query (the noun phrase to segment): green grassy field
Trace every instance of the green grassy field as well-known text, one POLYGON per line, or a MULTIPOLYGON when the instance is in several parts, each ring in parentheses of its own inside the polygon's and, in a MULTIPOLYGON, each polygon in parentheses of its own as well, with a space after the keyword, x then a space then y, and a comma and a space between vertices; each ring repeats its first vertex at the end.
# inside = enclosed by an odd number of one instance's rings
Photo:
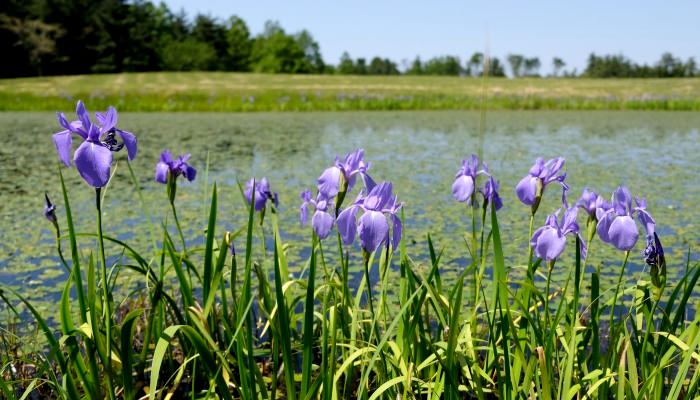
POLYGON ((488 80, 456 77, 281 75, 204 72, 184 73, 141 73, 13 79, 0 80, 0 110, 69 110, 77 99, 84 99, 96 108, 114 105, 121 111, 296 111, 480 109, 485 98, 488 109, 503 109, 620 110, 625 109, 666 110, 700 110, 700 79, 516 79, 492 78, 488 80))

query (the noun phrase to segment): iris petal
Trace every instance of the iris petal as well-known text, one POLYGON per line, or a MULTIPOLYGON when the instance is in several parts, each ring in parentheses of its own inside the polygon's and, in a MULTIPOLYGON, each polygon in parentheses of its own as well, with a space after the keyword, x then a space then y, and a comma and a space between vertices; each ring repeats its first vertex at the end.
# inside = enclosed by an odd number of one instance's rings
POLYGON ((356 223, 355 218, 358 208, 357 206, 352 206, 342 211, 338 216, 337 221, 338 230, 341 236, 343 243, 347 245, 351 244, 353 242, 356 235, 356 223))
POLYGON ((100 124, 102 133, 106 133, 116 126, 117 122, 117 112, 114 107, 110 106, 105 113, 96 112, 95 115, 98 122, 100 124))
POLYGON ((609 244, 611 243, 609 234, 610 226, 615 217, 615 213, 612 210, 605 212, 599 209, 598 208, 597 215, 598 223, 596 229, 598 235, 602 241, 609 244))
POLYGON ((521 202, 526 205, 533 205, 535 201, 537 193, 537 186, 538 178, 532 175, 528 175, 519 182, 516 187, 516 193, 521 202))
POLYGON ((326 169, 321 175, 318 179, 318 188, 319 192, 324 194, 326 197, 331 198, 337 195, 339 191, 340 176, 341 172, 338 167, 333 166, 326 169))
POLYGON ((453 196, 457 201, 461 202, 465 202, 469 200, 474 191, 474 181, 471 176, 462 175, 456 178, 452 186, 452 192, 453 196))
POLYGON ((188 181, 192 182, 195 178, 197 173, 196 169, 188 164, 185 164, 185 168, 184 175, 188 181))
POLYGON ((316 211, 312 218, 312 225, 314 230, 320 239, 325 239, 329 234, 332 228, 334 222, 333 218, 329 213, 321 211, 316 211))
POLYGON ((72 149, 72 133, 68 130, 64 130, 53 135, 53 138, 59 158, 66 166, 71 166, 70 157, 70 153, 72 149))
POLYGON ((612 244, 617 248, 624 251, 628 251, 634 247, 638 239, 639 233, 636 224, 631 216, 624 216, 620 216, 614 219, 610 225, 609 231, 608 232, 611 245, 612 244))
POLYGON ((137 138, 133 133, 117 129, 116 131, 121 137, 127 150, 129 160, 133 160, 135 158, 137 151, 137 138))
POLYGON ((537 237, 534 250, 536 256, 545 260, 550 261, 554 260, 560 256, 564 249, 566 241, 565 236, 559 234, 559 233, 556 229, 549 227, 544 227, 537 237))
POLYGON ((169 166, 165 163, 161 161, 156 164, 155 173, 155 180, 160 183, 165 184, 167 183, 167 179, 169 168, 169 166))
POLYGON ((389 227, 386 218, 382 212, 367 210, 359 220, 359 235, 362 248, 369 252, 376 250, 388 237, 389 227))
POLYGON ((105 186, 109 180, 112 157, 111 151, 102 145, 96 143, 85 141, 79 146, 74 155, 74 160, 76 167, 83 178, 89 185, 97 188, 105 186))
POLYGON ((396 214, 391 214, 391 216, 393 223, 392 242, 392 246, 394 250, 398 249, 402 236, 402 223, 400 218, 396 214))

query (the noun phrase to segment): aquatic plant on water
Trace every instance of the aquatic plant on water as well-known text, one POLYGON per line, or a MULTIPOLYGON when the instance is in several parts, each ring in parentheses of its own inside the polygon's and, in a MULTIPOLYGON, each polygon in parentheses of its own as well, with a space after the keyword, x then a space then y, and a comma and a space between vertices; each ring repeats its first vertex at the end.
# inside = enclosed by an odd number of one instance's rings
MULTIPOLYGON (((451 287, 442 280, 442 252, 429 235, 426 264, 405 239, 404 209, 411 206, 398 201, 403 188, 370 177, 362 148, 336 159, 316 180, 316 191, 301 191, 300 221, 308 223, 309 255, 301 273, 291 275, 279 225, 280 199, 267 178, 249 180, 240 190, 240 207, 247 209, 248 224, 225 233, 219 228, 227 218, 218 213, 219 189, 213 184, 207 220, 191 229, 203 233, 203 246, 187 240, 176 212, 177 177, 192 181, 198 176, 188 154, 175 158, 167 150, 155 161, 154 190, 162 183, 172 212, 161 223, 160 238, 147 253, 109 235, 110 226, 122 222, 116 218, 103 221, 104 187, 110 185, 114 153, 127 148, 127 164, 136 154, 136 135, 116 128, 116 109, 96 114, 97 124, 93 124, 83 102, 78 102, 76 122, 59 115, 60 132, 53 136, 60 161, 67 166, 73 164, 96 196, 97 225, 94 233, 77 232, 61 168, 62 202, 52 202, 46 193, 44 214, 56 233, 56 250, 68 276, 60 301, 60 318, 54 324, 34 308, 25 293, 0 285, 0 299, 18 319, 25 308, 45 337, 45 348, 33 357, 34 373, 26 375, 21 356, 4 356, 0 376, 0 396, 8 398, 182 398, 268 399, 525 398, 695 398, 699 393, 700 317, 687 318, 693 290, 700 277, 700 266, 685 262, 686 274, 678 281, 667 283, 665 255, 655 221, 642 198, 635 200, 624 186, 615 190, 610 202, 586 188, 576 203, 570 206, 563 158, 539 159, 511 193, 504 197, 494 173, 475 154, 461 163, 453 182, 445 182, 444 192, 463 204, 470 222, 463 240, 466 261, 451 287), (523 252, 506 265, 501 234, 497 210, 516 206, 515 197, 528 207, 529 231, 522 230, 523 252), (616 286, 600 288, 601 262, 590 262, 600 244, 620 249, 622 259, 618 277, 616 286), (626 265, 640 235, 636 220, 646 229, 646 246, 639 256, 651 269, 637 273, 633 286, 622 283, 626 265), (554 182, 562 187, 561 208, 549 211, 541 227, 534 229, 547 187, 554 182), (119 291, 119 270, 130 269, 145 282, 142 289, 125 295, 119 291), (564 285, 551 289, 552 271, 563 271, 564 285), (349 271, 359 265, 364 278, 351 286, 349 271), (73 133, 84 139, 71 158, 73 133), (105 244, 121 255, 108 264, 105 244), (513 280, 515 268, 526 271, 524 280, 513 280), (90 250, 91 239, 97 239, 96 250, 90 250)), ((129 165, 135 192, 142 190, 138 178, 129 165)))

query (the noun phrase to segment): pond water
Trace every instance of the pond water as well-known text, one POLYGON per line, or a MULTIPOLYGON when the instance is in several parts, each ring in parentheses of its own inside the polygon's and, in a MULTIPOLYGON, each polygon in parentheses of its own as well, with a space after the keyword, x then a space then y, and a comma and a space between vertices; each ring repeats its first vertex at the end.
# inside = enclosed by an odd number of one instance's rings
MULTIPOLYGON (((298 219, 299 191, 314 187, 317 176, 338 156, 361 146, 372 163, 371 174, 376 181, 391 180, 400 200, 404 201, 409 255, 421 266, 427 257, 426 233, 431 233, 438 248, 444 249, 442 272, 449 278, 470 263, 463 237, 472 220, 468 209, 451 198, 451 183, 463 157, 479 151, 479 112, 351 112, 346 113, 164 114, 120 114, 120 126, 138 135, 139 153, 133 164, 149 212, 157 230, 169 213, 164 185, 153 182, 153 169, 161 151, 167 147, 175 153, 188 152, 199 174, 195 183, 178 185, 177 204, 189 243, 202 244, 211 183, 219 183, 219 231, 240 229, 245 224, 245 211, 236 182, 266 175, 280 196, 281 230, 289 247, 290 270, 299 272, 308 253, 309 227, 301 228, 298 219)), ((667 252, 670 283, 684 271, 688 247, 695 261, 700 240, 700 178, 700 113, 626 112, 489 112, 486 116, 483 144, 483 156, 500 184, 504 207, 499 213, 505 252, 514 282, 521 276, 527 250, 529 208, 519 203, 513 190, 518 180, 525 175, 536 157, 565 156, 572 201, 586 185, 607 197, 618 184, 626 184, 634 194, 646 197, 667 252)), ((0 113, 0 222, 0 283, 18 288, 41 309, 51 309, 67 277, 56 257, 52 227, 42 216, 44 190, 57 202, 60 219, 64 218, 58 173, 59 164, 50 135, 59 129, 52 113, 0 113)), ((119 154, 115 177, 107 190, 104 222, 106 234, 128 240, 138 251, 148 252, 151 240, 148 224, 125 162, 125 154, 119 154)), ((79 232, 95 232, 94 192, 78 177, 76 169, 64 169, 77 227, 79 232)), ((616 278, 622 255, 595 240, 591 264, 602 263, 607 285, 616 278)), ((536 219, 536 226, 560 206, 560 190, 549 187, 536 219)), ((628 280, 645 278, 641 239, 632 254, 628 280)), ((574 252, 571 243, 557 269, 565 272, 574 252)), ((81 238, 85 256, 95 243, 91 238, 81 238)), ((119 282, 127 288, 137 284, 126 273, 119 282)), ((331 259, 336 242, 326 244, 331 259)), ((118 255, 117 248, 106 248, 109 254, 118 255)), ((563 280, 564 272, 555 274, 554 280, 563 280)), ((586 224, 583 213, 579 214, 580 224, 586 224)), ((243 239, 235 243, 242 249, 243 239)), ((353 252, 359 257, 357 243, 353 252)))

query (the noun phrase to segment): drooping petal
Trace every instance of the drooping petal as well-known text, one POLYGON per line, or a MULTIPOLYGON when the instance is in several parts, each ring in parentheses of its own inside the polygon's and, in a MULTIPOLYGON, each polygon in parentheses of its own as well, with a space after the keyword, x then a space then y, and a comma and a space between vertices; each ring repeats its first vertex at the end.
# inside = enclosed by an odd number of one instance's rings
POLYGON ((467 175, 462 175, 456 178, 452 186, 452 192, 453 196, 456 200, 460 202, 464 202, 468 201, 471 197, 474 191, 474 181, 472 177, 467 175))
POLYGON ((160 161, 156 164, 155 173, 155 181, 164 184, 168 183, 167 182, 169 168, 168 164, 165 163, 161 161, 160 161))
POLYGON ((358 206, 351 206, 342 211, 338 216, 336 221, 341 238, 344 244, 348 245, 352 243, 356 235, 357 229, 356 222, 355 218, 358 210, 358 206))
POLYGON ((392 219, 393 224, 392 241, 392 246, 394 250, 398 250, 402 235, 402 222, 400 218, 394 214, 390 214, 392 219))
POLYGON ((571 232, 575 233, 579 233, 579 227, 576 220, 578 212, 578 207, 574 206, 566 210, 561 226, 562 234, 564 235, 571 232))
POLYGON ((554 260, 560 256, 564 249, 566 241, 566 237, 560 234, 556 229, 549 227, 544 227, 537 237, 534 247, 534 252, 536 256, 543 259, 543 260, 550 261, 554 260))
POLYGON ((581 234, 577 234, 577 236, 580 242, 580 254, 582 259, 586 259, 587 255, 587 245, 583 238, 581 234))
POLYGON ((137 151, 137 138, 133 133, 117 129, 116 131, 121 137, 127 150, 128 158, 129 160, 133 160, 135 158, 137 151))
POLYGON ((106 133, 108 132, 117 125, 117 112, 115 108, 110 105, 105 113, 96 112, 95 115, 100 127, 102 133, 106 133))
POLYGON ((534 205, 537 194, 537 191, 539 178, 534 176, 528 175, 519 182, 516 187, 516 193, 521 202, 526 205, 534 205))
POLYGON ((258 189, 256 189, 255 196, 255 206, 254 204, 255 211, 260 211, 264 209, 267 201, 268 197, 266 193, 261 191, 258 189))
POLYGON ((491 175, 488 179, 484 186, 483 194, 485 199, 494 207, 496 211, 500 210, 503 206, 502 201, 498 193, 499 185, 491 175))
POLYGON ((74 155, 74 160, 76 167, 83 178, 89 185, 96 188, 105 186, 109 180, 112 157, 111 151, 102 145, 88 141, 85 141, 79 146, 74 155))
POLYGON ((318 179, 318 188, 319 192, 324 194, 326 197, 331 198, 337 195, 339 191, 340 178, 341 172, 339 168, 335 166, 326 169, 321 175, 318 179))
POLYGON ((635 221, 629 216, 625 215, 623 216, 619 216, 613 220, 608 231, 610 243, 620 250, 627 251, 634 247, 638 239, 639 234, 635 221))
POLYGON ((72 149, 72 133, 68 130, 64 130, 53 135, 53 139, 59 158, 63 163, 64 165, 69 166, 71 165, 71 158, 70 154, 72 149))
POLYGON ((196 169, 188 164, 184 164, 184 175, 187 180, 191 182, 195 179, 197 173, 196 169))
POLYGON ((598 222, 596 228, 597 233, 601 240, 606 243, 611 244, 611 242, 609 234, 610 226, 615 218, 616 214, 613 210, 604 211, 599 209, 597 211, 597 218, 598 222))
POLYGON ((334 219, 329 213, 322 211, 317 210, 314 214, 312 218, 312 225, 314 230, 320 239, 325 239, 329 235, 333 225, 334 219))
POLYGON ((376 185, 375 181, 372 179, 370 175, 365 172, 361 172, 360 175, 364 185, 367 192, 370 192, 376 185))
POLYGON ((656 224, 654 219, 651 215, 646 209, 646 201, 642 199, 643 200, 637 200, 638 207, 635 208, 635 210, 641 223, 645 226, 646 232, 648 237, 653 237, 655 232, 655 224, 656 224))
POLYGON ((359 219, 359 235, 362 248, 369 252, 373 251, 388 238, 389 228, 386 218, 382 212, 378 211, 367 210, 359 219))

